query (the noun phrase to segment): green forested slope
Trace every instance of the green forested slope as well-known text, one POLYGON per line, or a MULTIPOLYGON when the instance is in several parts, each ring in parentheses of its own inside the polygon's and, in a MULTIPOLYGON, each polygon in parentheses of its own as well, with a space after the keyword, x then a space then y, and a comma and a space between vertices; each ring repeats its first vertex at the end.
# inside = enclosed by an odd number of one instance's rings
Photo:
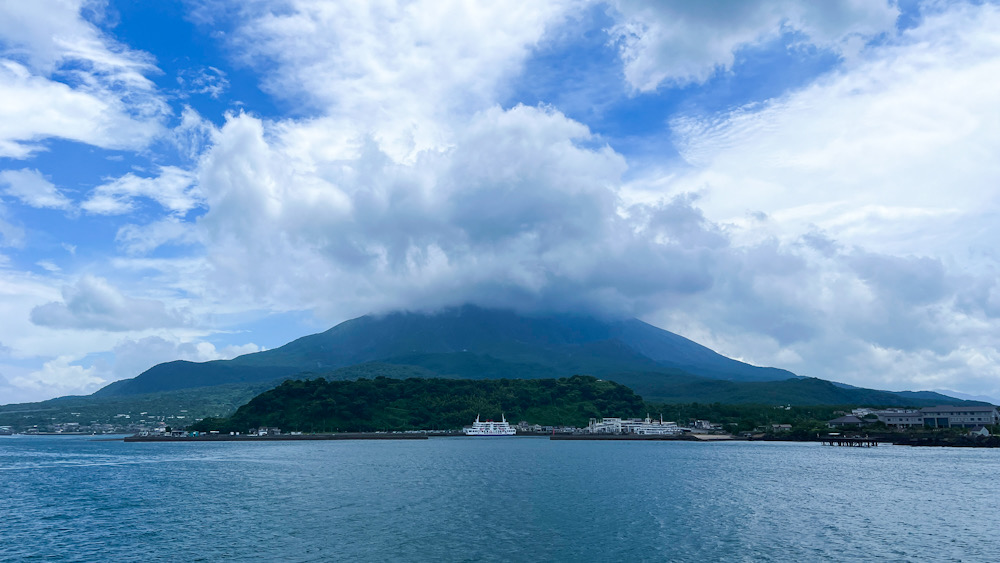
POLYGON ((643 411, 644 401, 630 389, 616 383, 583 376, 558 379, 512 380, 402 379, 380 378, 351 381, 290 380, 256 397, 227 419, 206 419, 192 428, 199 430, 243 431, 258 426, 275 426, 287 430, 312 431, 353 431, 451 429, 469 425, 478 415, 485 419, 499 419, 504 414, 509 421, 527 420, 541 424, 586 425, 590 417, 611 416, 637 416, 643 411))

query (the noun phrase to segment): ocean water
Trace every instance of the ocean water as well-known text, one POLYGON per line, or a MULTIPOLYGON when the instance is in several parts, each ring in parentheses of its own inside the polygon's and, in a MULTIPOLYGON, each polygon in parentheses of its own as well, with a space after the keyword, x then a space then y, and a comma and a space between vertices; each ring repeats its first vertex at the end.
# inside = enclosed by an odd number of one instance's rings
POLYGON ((552 442, 544 438, 434 438, 424 441, 348 441, 235 443, 132 443, 96 441, 88 437, 14 437, 0 437, 0 561, 887 561, 996 561, 1000 556, 997 516, 1000 505, 1000 450, 883 446, 868 449, 828 447, 810 443, 552 442))

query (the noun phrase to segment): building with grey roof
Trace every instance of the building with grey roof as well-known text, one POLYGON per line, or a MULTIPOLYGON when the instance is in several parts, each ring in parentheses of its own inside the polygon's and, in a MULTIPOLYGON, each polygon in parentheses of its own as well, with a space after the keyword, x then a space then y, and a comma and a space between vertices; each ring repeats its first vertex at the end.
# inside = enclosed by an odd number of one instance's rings
POLYGON ((1000 423, 1000 413, 995 406, 944 406, 922 408, 920 412, 923 418, 924 426, 937 428, 954 427, 973 428, 977 426, 986 426, 1000 423))

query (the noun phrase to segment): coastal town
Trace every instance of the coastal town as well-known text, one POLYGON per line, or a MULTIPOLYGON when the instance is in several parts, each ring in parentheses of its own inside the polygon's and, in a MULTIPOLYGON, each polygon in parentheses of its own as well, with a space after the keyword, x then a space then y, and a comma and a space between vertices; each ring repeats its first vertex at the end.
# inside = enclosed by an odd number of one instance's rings
MULTIPOLYGON (((567 436, 604 438, 615 436, 638 438, 719 440, 724 439, 765 440, 817 440, 830 435, 879 435, 886 441, 904 440, 914 433, 935 437, 934 431, 950 431, 950 436, 989 438, 996 433, 1000 424, 1000 411, 993 405, 944 406, 915 409, 897 408, 880 409, 861 407, 840 411, 837 417, 807 425, 778 422, 740 429, 737 424, 717 422, 707 419, 665 420, 663 415, 652 416, 648 413, 644 418, 612 416, 591 418, 586 426, 560 425, 543 425, 524 420, 514 423, 502 422, 510 436, 567 436)), ((68 413, 74 420, 54 420, 49 424, 37 424, 25 427, 0 424, 0 435, 24 434, 29 435, 88 435, 127 434, 144 437, 162 437, 183 438, 209 434, 190 431, 186 427, 199 420, 183 409, 174 414, 154 414, 147 412, 115 414, 111 421, 79 421, 80 413, 68 413)), ((468 435, 471 425, 463 429, 425 429, 402 431, 390 429, 372 429, 371 434, 421 434, 432 436, 468 435)), ((275 427, 261 427, 226 433, 243 438, 288 437, 303 434, 299 431, 285 432, 275 427)), ((773 409, 780 412, 793 407, 779 407, 773 409)), ((473 425, 488 424, 477 420, 473 425)), ((489 425, 500 425, 488 420, 489 425)))

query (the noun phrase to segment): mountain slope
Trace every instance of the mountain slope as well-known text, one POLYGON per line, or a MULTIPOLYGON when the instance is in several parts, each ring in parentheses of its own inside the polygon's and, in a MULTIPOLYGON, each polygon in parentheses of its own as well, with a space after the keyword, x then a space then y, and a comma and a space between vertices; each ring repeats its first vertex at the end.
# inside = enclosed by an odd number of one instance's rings
POLYGON ((523 316, 510 311, 464 306, 433 314, 397 313, 381 316, 366 316, 346 321, 325 332, 300 338, 282 347, 229 360, 203 363, 173 362, 157 365, 135 378, 114 383, 95 393, 99 396, 115 396, 250 381, 263 381, 307 371, 319 372, 371 361, 424 366, 445 364, 444 375, 476 379, 504 377, 515 378, 563 377, 578 374, 601 376, 632 371, 650 372, 678 370, 705 377, 738 381, 782 380, 796 376, 786 370, 756 367, 724 357, 695 342, 636 320, 608 321, 580 315, 523 316))

